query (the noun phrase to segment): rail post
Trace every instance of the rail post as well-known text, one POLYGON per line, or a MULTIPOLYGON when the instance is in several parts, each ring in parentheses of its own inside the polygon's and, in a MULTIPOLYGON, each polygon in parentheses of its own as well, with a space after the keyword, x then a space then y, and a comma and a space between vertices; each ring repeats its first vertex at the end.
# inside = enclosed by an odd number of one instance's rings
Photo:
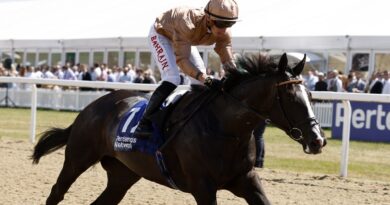
POLYGON ((349 146, 350 136, 351 116, 351 106, 350 101, 346 100, 343 100, 344 114, 342 140, 342 148, 341 157, 340 172, 340 176, 343 177, 347 177, 348 165, 348 160, 349 146))
POLYGON ((31 99, 31 114, 30 131, 30 141, 31 143, 35 143, 36 126, 36 122, 37 104, 37 89, 36 84, 32 84, 31 90, 32 88, 31 99))

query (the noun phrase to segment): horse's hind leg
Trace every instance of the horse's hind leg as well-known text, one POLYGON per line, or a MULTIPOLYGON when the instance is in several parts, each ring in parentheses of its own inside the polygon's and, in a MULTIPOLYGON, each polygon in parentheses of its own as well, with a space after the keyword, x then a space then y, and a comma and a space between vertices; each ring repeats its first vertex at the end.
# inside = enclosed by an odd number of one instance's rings
POLYGON ((141 178, 130 170, 123 164, 115 158, 108 157, 104 157, 101 161, 103 168, 107 171, 107 175, 108 179, 106 188, 101 195, 97 198, 93 204, 96 205, 102 204, 103 205, 118 204, 126 194, 128 189, 141 178))

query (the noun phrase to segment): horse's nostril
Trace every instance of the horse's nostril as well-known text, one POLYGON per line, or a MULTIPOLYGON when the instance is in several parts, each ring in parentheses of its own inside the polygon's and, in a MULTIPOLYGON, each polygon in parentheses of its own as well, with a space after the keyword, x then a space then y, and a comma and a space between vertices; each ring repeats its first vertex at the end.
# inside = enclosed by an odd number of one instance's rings
POLYGON ((315 141, 310 143, 310 147, 312 148, 316 148, 320 147, 320 145, 317 140, 315 141))
POLYGON ((316 150, 321 148, 321 147, 325 146, 325 141, 321 139, 317 139, 315 140, 310 143, 310 147, 316 150))

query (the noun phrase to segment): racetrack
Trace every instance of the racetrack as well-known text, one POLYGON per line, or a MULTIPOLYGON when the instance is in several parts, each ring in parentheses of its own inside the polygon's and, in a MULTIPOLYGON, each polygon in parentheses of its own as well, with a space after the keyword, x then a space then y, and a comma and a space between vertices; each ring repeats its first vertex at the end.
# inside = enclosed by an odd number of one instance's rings
MULTIPOLYGON (((361 204, 390 205, 390 182, 379 182, 360 179, 342 179, 334 175, 299 174, 267 169, 257 170, 263 181, 263 186, 269 198, 273 204, 297 204, 302 205, 327 204, 361 204)), ((43 157, 38 165, 33 165, 29 158, 32 153, 33 145, 25 140, 0 139, 0 204, 15 205, 43 204, 62 167, 64 155, 64 149, 43 157)), ((195 202, 191 195, 170 189, 145 180, 141 180, 129 190, 121 204, 150 205, 194 205, 195 202)), ((105 186, 106 176, 100 165, 96 165, 78 178, 66 195, 62 204, 72 205, 89 204, 101 193, 105 186)), ((218 204, 227 205, 237 205, 246 204, 245 201, 225 191, 219 191, 218 196, 218 204)))

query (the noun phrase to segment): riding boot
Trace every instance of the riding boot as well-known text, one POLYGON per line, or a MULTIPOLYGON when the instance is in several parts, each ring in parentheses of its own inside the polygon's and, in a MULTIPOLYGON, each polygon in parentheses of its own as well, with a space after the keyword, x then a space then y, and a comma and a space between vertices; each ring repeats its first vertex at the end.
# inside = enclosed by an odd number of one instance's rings
POLYGON ((152 115, 153 114, 158 110, 160 106, 173 90, 175 90, 177 86, 174 84, 167 81, 163 81, 160 86, 156 88, 151 97, 145 111, 141 120, 140 121, 138 126, 135 131, 134 136, 144 138, 150 136, 153 130, 151 119, 150 119, 152 115))

